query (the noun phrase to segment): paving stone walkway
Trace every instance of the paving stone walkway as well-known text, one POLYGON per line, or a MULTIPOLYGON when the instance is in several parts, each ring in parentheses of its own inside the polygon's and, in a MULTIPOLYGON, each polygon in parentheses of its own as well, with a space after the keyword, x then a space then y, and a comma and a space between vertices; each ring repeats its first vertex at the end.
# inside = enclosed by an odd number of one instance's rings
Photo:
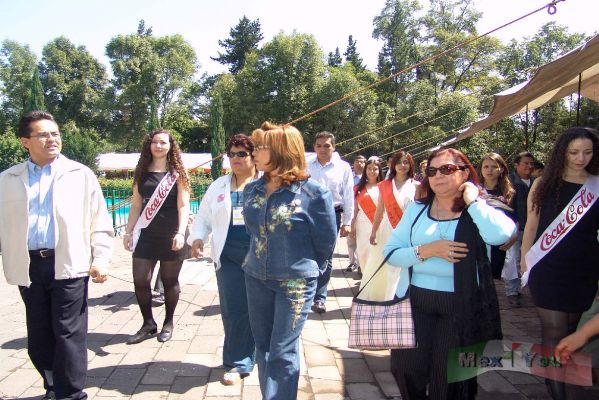
MULTIPOLYGON (((224 386, 219 382, 223 372, 221 363, 223 334, 216 281, 211 264, 205 261, 187 261, 184 268, 181 298, 176 311, 176 327, 172 340, 166 343, 150 340, 131 346, 125 344, 127 337, 138 330, 142 322, 131 284, 130 254, 122 250, 120 239, 115 239, 115 252, 109 280, 103 285, 89 283, 89 369, 86 391, 91 399, 132 399, 257 400, 261 398, 256 372, 235 386, 224 386)), ((347 264, 346 240, 339 240, 329 291, 328 312, 322 315, 310 314, 301 339, 301 371, 298 400, 376 400, 390 398, 400 399, 399 391, 389 371, 389 351, 358 351, 347 348, 349 314, 352 296, 356 293, 358 281, 350 274, 342 272, 347 264)), ((43 393, 42 381, 29 360, 26 349, 25 313, 17 288, 8 285, 0 275, 0 399, 39 399, 43 393)), ((479 378, 479 400, 549 399, 542 380, 526 374, 489 372, 479 378)), ((503 327, 506 339, 539 343, 540 330, 536 312, 528 295, 523 296, 524 307, 516 310, 508 308, 502 295, 503 287, 498 283, 502 311, 503 327)), ((597 387, 577 392, 576 399, 599 399, 597 387)), ((161 321, 164 308, 158 305, 154 309, 156 321, 161 321)))

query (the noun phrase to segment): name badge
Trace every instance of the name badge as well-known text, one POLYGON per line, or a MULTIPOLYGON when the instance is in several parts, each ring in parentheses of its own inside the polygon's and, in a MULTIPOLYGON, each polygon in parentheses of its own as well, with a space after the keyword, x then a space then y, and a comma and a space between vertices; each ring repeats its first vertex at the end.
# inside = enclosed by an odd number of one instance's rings
POLYGON ((243 207, 232 207, 232 221, 234 226, 237 226, 244 225, 243 211, 243 207))

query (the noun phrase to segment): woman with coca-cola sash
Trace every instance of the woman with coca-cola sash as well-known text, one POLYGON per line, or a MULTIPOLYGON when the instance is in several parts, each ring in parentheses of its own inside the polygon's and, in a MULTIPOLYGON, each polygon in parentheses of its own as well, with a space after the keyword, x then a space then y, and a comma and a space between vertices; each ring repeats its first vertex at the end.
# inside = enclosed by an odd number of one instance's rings
MULTIPOLYGON (((523 238, 521 268, 528 276, 528 284, 541 321, 542 331, 542 342, 549 356, 553 355, 552 349, 561 339, 575 331, 582 313, 590 307, 597 292, 599 272, 597 232, 599 228, 599 209, 594 201, 599 195, 596 183, 599 170, 599 137, 595 129, 575 127, 567 130, 558 138, 550 155, 542 177, 534 181, 528 199, 528 215, 523 238)), ((549 378, 546 382, 553 399, 566 399, 565 384, 549 378)))
POLYGON ((355 196, 354 216, 352 222, 351 235, 355 236, 356 240, 359 265, 366 266, 371 246, 369 239, 371 234, 374 217, 376 212, 379 195, 378 183, 383 180, 383 175, 379 157, 373 156, 368 159, 365 165, 363 174, 358 183, 354 188, 355 196))
POLYGON ((178 302, 180 289, 178 279, 184 258, 184 237, 189 217, 190 186, 187 174, 182 162, 179 148, 173 136, 167 130, 159 129, 146 136, 143 142, 139 161, 135 169, 130 210, 123 240, 124 248, 133 252, 132 259, 135 294, 143 319, 143 326, 127 340, 127 344, 135 344, 156 336, 159 342, 170 341, 174 327, 173 318, 175 309, 178 302), (157 261, 160 261, 160 277, 164 286, 165 302, 165 316, 163 325, 159 334, 152 312, 151 278, 157 261), (141 221, 150 222, 142 229, 138 229, 141 221))

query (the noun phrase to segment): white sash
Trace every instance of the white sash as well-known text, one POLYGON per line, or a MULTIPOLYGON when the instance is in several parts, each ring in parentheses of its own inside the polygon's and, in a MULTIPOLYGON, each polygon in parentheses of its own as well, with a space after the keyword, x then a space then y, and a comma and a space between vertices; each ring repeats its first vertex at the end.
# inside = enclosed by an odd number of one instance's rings
POLYGON ((157 186, 138 219, 133 229, 132 234, 133 245, 131 251, 134 251, 141 233, 141 229, 145 228, 149 225, 164 203, 165 200, 172 189, 176 184, 178 176, 178 172, 172 173, 168 172, 163 178, 157 186))
POLYGON ((582 186, 572 199, 544 231, 539 238, 525 255, 527 270, 523 275, 521 279, 522 287, 527 284, 530 273, 535 265, 570 232, 573 227, 583 218, 599 196, 599 177, 592 175, 587 178, 586 183, 582 186))

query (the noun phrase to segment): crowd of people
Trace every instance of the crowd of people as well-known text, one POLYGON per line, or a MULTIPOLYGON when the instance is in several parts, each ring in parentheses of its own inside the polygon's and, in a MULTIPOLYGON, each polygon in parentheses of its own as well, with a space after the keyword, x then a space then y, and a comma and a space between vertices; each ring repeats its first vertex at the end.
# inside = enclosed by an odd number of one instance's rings
MULTIPOLYGON (((598 250, 599 209, 594 201, 599 195, 599 137, 596 129, 572 127, 558 137, 544 167, 527 151, 514 156, 512 171, 503 156, 489 152, 475 166, 465 153, 453 148, 438 149, 417 164, 412 155, 401 149, 387 158, 356 156, 350 166, 336 151, 335 135, 325 131, 315 135, 313 159, 307 159, 303 136, 294 126, 264 123, 250 135, 233 134, 225 147, 232 171, 211 183, 189 228, 190 184, 175 137, 163 128, 146 135, 134 176, 129 217, 122 240, 124 248, 132 252, 132 271, 135 294, 143 319, 142 327, 126 341, 130 346, 155 337, 161 343, 171 339, 176 329, 173 318, 180 291, 178 278, 185 256, 184 245, 190 245, 192 257, 204 257, 208 242, 215 268, 225 336, 222 355, 223 385, 234 385, 249 375, 257 364, 262 397, 267 400, 296 398, 300 371, 299 339, 309 312, 326 313, 327 287, 331 274, 333 252, 338 236, 348 238, 349 266, 344 270, 369 285, 359 293, 364 300, 385 301, 410 295, 417 345, 416 349, 391 349, 391 370, 405 399, 474 399, 477 379, 447 383, 447 357, 450 349, 502 338, 501 322, 494 280, 503 279, 509 306, 520 307, 521 286, 527 283, 538 312, 546 354, 567 358, 599 330, 599 321, 595 317, 576 334, 577 323, 596 297, 599 269, 594 257, 598 250), (151 281, 157 262, 165 296, 165 315, 160 331, 152 313, 151 281)), ((114 232, 97 179, 91 170, 61 155, 62 137, 53 116, 37 110, 23 116, 17 133, 30 158, 0 174, 0 240, 7 283, 18 285, 27 313, 28 352, 43 381, 47 399, 85 399, 84 385, 87 368, 87 287, 89 276, 95 282, 105 282, 114 232)), ((549 376, 545 382, 553 399, 566 399, 564 383, 549 376)))

